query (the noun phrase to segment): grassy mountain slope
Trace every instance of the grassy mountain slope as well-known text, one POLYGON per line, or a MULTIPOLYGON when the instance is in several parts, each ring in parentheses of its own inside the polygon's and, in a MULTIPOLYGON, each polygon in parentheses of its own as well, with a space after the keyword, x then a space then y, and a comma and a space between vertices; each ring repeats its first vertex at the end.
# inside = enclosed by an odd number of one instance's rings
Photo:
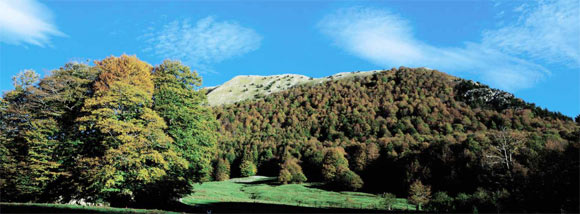
POLYGON ((313 85, 322 83, 330 80, 360 76, 370 75, 379 71, 369 71, 365 72, 348 72, 338 73, 327 77, 319 78, 313 78, 302 75, 293 74, 273 75, 269 76, 247 75, 237 76, 230 80, 219 86, 206 88, 208 91, 208 101, 211 106, 234 103, 246 100, 250 100, 263 97, 270 94, 286 90, 293 87, 301 85, 313 85))

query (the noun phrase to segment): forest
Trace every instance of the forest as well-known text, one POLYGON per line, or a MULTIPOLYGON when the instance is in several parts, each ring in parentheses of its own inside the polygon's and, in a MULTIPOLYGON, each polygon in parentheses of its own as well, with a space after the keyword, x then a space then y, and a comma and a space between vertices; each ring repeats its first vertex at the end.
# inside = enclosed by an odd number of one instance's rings
POLYGON ((330 188, 337 190, 356 190, 379 193, 387 192, 406 198, 435 212, 556 212, 564 211, 578 212, 578 196, 580 117, 574 122, 571 118, 535 106, 504 92, 476 82, 456 78, 434 70, 401 67, 362 78, 358 77, 327 82, 322 85, 301 86, 254 101, 249 101, 215 108, 215 113, 221 124, 216 167, 216 179, 227 177, 227 170, 218 170, 230 168, 230 175, 237 176, 257 173, 267 175, 278 175, 281 182, 301 182, 307 179, 326 182, 330 188))
POLYGON ((438 71, 422 68, 401 68, 382 71, 369 76, 332 80, 321 84, 296 86, 284 91, 233 104, 209 107, 199 74, 177 61, 166 61, 154 67, 134 56, 123 55, 95 61, 93 65, 69 63, 42 78, 35 71, 27 70, 14 77, 14 90, 5 93, 0 100, 0 191, 2 202, 67 202, 73 200, 82 200, 94 203, 108 203, 112 206, 150 206, 174 201, 193 192, 195 183, 256 175, 276 176, 281 184, 320 181, 326 184, 323 188, 335 191, 358 191, 385 195, 385 200, 396 197, 404 198, 430 212, 579 212, 579 191, 580 115, 574 119, 528 103, 510 94, 473 81, 457 78, 438 71))

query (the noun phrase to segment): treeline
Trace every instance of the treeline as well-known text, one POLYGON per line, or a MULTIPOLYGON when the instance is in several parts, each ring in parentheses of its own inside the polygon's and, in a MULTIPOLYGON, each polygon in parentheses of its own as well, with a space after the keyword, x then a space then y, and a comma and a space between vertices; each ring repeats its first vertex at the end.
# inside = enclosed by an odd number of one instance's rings
POLYGON ((42 78, 33 71, 27 70, 14 77, 14 90, 5 93, 0 101, 0 192, 2 201, 35 202, 58 202, 81 201, 97 203, 107 202, 114 206, 132 206, 160 204, 177 198, 192 191, 192 183, 211 179, 213 171, 211 162, 216 152, 217 128, 218 124, 210 109, 206 105, 206 95, 196 89, 201 85, 201 77, 179 62, 169 61, 154 67, 132 56, 123 55, 94 62, 94 67, 84 64, 70 63, 42 78))
POLYGON ((314 86, 302 86, 268 96, 263 99, 216 107, 214 111, 221 124, 215 178, 219 180, 234 176, 258 174, 279 176, 281 182, 323 181, 336 190, 359 190, 378 193, 389 192, 401 197, 407 197, 433 211, 490 212, 578 212, 580 126, 568 117, 541 109, 505 93, 474 82, 462 80, 433 70, 401 68, 362 77, 337 80, 314 86), (423 184, 415 188, 410 187, 419 183, 423 184))

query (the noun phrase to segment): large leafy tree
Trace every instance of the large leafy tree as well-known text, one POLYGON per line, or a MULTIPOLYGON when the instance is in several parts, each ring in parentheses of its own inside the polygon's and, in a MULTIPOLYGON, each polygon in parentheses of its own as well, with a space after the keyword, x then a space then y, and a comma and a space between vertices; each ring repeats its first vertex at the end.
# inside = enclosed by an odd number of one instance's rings
POLYGON ((171 61, 167 60, 160 65, 154 68, 153 73, 155 87, 154 98, 154 109, 160 116, 164 118, 168 126, 167 133, 176 141, 171 145, 177 152, 181 153, 188 162, 189 169, 187 173, 179 176, 192 181, 207 181, 211 178, 211 174, 213 170, 212 161, 215 157, 216 152, 217 130, 218 124, 211 110, 205 105, 207 100, 204 92, 196 89, 201 85, 201 79, 196 72, 192 72, 190 68, 177 61, 171 61))
POLYGON ((2 189, 3 195, 11 200, 24 201, 51 201, 60 196, 66 197, 72 194, 71 190, 80 185, 73 185, 75 178, 72 173, 76 163, 76 149, 74 143, 77 136, 74 126, 74 122, 79 113, 85 98, 91 94, 91 87, 97 75, 96 71, 86 64, 74 63, 68 63, 63 67, 54 71, 48 76, 42 79, 34 71, 28 70, 22 72, 13 78, 15 90, 6 93, 2 101, 0 129, 2 129, 0 136, 2 156, 2 189))
POLYGON ((154 86, 151 76, 151 66, 133 56, 122 55, 121 57, 111 57, 95 62, 96 68, 101 73, 94 85, 94 96, 86 100, 83 110, 87 115, 78 119, 80 132, 86 135, 87 143, 91 144, 91 150, 86 152, 81 160, 81 167, 86 167, 83 177, 89 179, 91 184, 90 188, 91 192, 104 198, 114 204, 123 204, 142 201, 159 200, 156 190, 160 189, 173 172, 187 169, 187 162, 171 147, 172 139, 163 132, 167 127, 163 119, 152 109, 154 86))
POLYGON ((100 72, 89 65, 75 62, 76 63, 68 63, 59 69, 52 71, 50 75, 40 80, 37 90, 38 94, 35 99, 47 106, 46 113, 56 120, 58 127, 58 133, 54 134, 54 139, 58 141, 53 154, 56 162, 60 163, 59 171, 62 171, 56 181, 47 189, 46 194, 54 199, 59 198, 66 201, 71 199, 83 192, 83 186, 88 186, 79 180, 80 169, 77 166, 77 161, 79 157, 91 144, 83 144, 80 138, 80 134, 75 120, 85 114, 81 111, 86 99, 92 96, 93 92, 93 85, 100 72))
POLYGON ((25 70, 13 78, 15 90, 5 93, 0 110, 0 116, 2 120, 0 127, 1 153, 2 151, 1 175, 3 182, 1 183, 2 195, 16 201, 27 201, 31 200, 46 201, 44 194, 47 186, 57 178, 61 173, 59 169, 60 163, 56 161, 54 154, 55 148, 58 142, 56 139, 59 128, 50 105, 46 101, 44 92, 38 88, 39 75, 31 70, 25 70))

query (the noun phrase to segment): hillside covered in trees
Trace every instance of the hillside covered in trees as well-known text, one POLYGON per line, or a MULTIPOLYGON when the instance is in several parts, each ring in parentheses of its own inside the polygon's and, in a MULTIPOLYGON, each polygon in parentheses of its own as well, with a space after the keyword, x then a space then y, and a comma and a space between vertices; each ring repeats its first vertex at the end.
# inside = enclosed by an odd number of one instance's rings
POLYGON ((113 206, 153 206, 173 201, 194 191, 194 183, 243 176, 261 175, 276 176, 281 184, 311 181, 324 183, 323 189, 342 191, 360 191, 382 195, 388 208, 397 196, 432 212, 578 212, 578 188, 580 136, 579 116, 575 121, 564 115, 539 108, 508 93, 471 81, 456 78, 434 70, 402 68, 326 80, 318 84, 297 84, 288 89, 236 103, 209 107, 205 90, 200 90, 201 78, 180 62, 166 61, 154 67, 132 56, 124 55, 95 61, 93 65, 70 63, 42 78, 34 72, 27 70, 14 77, 14 90, 5 93, 0 101, 0 192, 2 201, 66 203, 72 201, 107 203, 113 206))
POLYGON ((579 140, 580 128, 571 118, 536 107, 508 93, 471 81, 459 79, 434 70, 401 67, 367 76, 336 80, 313 86, 300 86, 259 99, 213 108, 221 125, 218 143, 219 148, 215 179, 256 174, 277 175, 281 182, 324 181, 334 190, 359 190, 378 193, 389 192, 426 206, 433 211, 471 211, 504 212, 539 211, 549 212, 578 211, 579 140))

